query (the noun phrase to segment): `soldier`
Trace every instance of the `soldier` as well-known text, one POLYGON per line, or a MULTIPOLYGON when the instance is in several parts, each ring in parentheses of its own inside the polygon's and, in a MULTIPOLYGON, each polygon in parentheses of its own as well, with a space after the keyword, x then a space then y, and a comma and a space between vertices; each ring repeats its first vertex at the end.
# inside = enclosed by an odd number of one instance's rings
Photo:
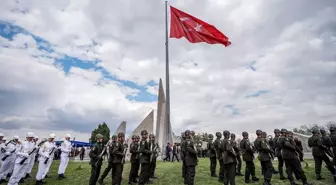
POLYGON ((129 177, 129 183, 130 185, 138 183, 137 179, 136 179, 138 174, 139 166, 139 145, 137 141, 137 137, 138 136, 134 135, 132 137, 132 142, 130 146, 130 150, 131 156, 130 160, 131 166, 129 177))
POLYGON ((102 163, 102 159, 101 161, 100 156, 103 151, 104 147, 102 141, 103 143, 103 135, 99 134, 96 135, 97 142, 91 150, 89 154, 91 167, 91 174, 89 182, 89 185, 96 185, 98 179, 100 174, 102 163))
POLYGON ((112 184, 115 185, 121 185, 122 175, 122 160, 124 156, 124 144, 123 146, 124 138, 124 134, 123 132, 119 132, 118 135, 118 140, 113 148, 113 150, 110 149, 110 154, 112 162, 112 184))
POLYGON ((186 172, 185 181, 183 182, 187 182, 188 185, 194 185, 194 181, 196 170, 197 163, 198 161, 196 148, 189 130, 186 130, 185 132, 186 138, 185 149, 184 149, 186 153, 185 158, 186 168, 186 172))
POLYGON ((216 140, 214 142, 214 146, 216 150, 216 155, 219 162, 219 167, 220 165, 219 172, 219 176, 218 181, 222 183, 224 182, 224 175, 223 160, 221 141, 222 136, 221 132, 216 132, 216 140))
POLYGON ((332 142, 330 138, 330 137, 327 136, 327 132, 323 129, 320 129, 322 143, 323 147, 324 145, 325 147, 326 152, 328 152, 331 158, 332 157, 333 157, 331 149, 333 145, 332 146, 332 142))
POLYGON ((242 161, 240 155, 241 155, 240 153, 240 149, 235 139, 236 139, 236 137, 234 133, 231 133, 231 140, 233 147, 234 150, 236 154, 237 164, 236 171, 237 169, 236 175, 239 176, 243 176, 243 174, 241 172, 242 161))
POLYGON ((294 139, 296 147, 297 147, 297 150, 299 154, 299 158, 302 163, 304 160, 304 156, 302 143, 296 136, 294 139))
POLYGON ((154 175, 155 173, 156 165, 156 161, 158 154, 159 149, 160 151, 159 147, 159 144, 155 142, 155 136, 152 134, 150 134, 149 137, 149 143, 150 149, 152 152, 150 160, 150 173, 149 177, 154 179, 158 178, 154 175))
MULTIPOLYGON (((140 154, 139 152, 138 155, 138 161, 139 163, 136 175, 137 182, 139 180, 139 176, 140 164, 140 154)), ((138 153, 140 150, 140 136, 136 135, 136 141, 139 147, 138 149, 138 153)))
MULTIPOLYGON (((316 180, 320 180, 324 179, 321 176, 321 170, 322 162, 323 160, 326 164, 328 169, 333 175, 335 174, 335 170, 333 166, 325 152, 325 146, 323 146, 321 138, 319 136, 319 130, 317 129, 312 130, 313 136, 308 139, 308 144, 311 149, 312 147, 312 153, 314 158, 315 164, 315 166, 316 180)), ((334 181, 336 181, 336 180, 334 176, 334 181)))
MULTIPOLYGON (((286 169, 287 175, 291 185, 297 185, 294 180, 293 173, 297 175, 297 179, 301 179, 304 185, 310 185, 307 181, 307 179, 302 169, 300 161, 296 149, 295 143, 293 138, 291 138, 291 132, 287 132, 287 137, 283 138, 279 141, 281 143, 279 143, 282 149, 282 156, 286 166, 286 169)), ((285 128, 280 131, 285 132, 285 128)))
POLYGON ((35 152, 37 149, 33 141, 32 141, 35 135, 33 132, 28 132, 26 136, 26 141, 23 142, 20 149, 18 149, 17 153, 17 157, 15 160, 15 164, 13 172, 11 177, 9 180, 8 185, 17 185, 22 177, 22 170, 25 170, 29 164, 31 159, 32 161, 31 154, 35 152))
POLYGON ((11 140, 4 144, 4 145, 2 148, 2 150, 3 154, 1 159, 2 163, 0 170, 0 183, 4 183, 8 181, 5 180, 9 172, 9 170, 14 164, 16 157, 17 147, 18 141, 19 140, 14 137, 13 140, 11 140))
POLYGON ((110 153, 112 153, 116 144, 118 138, 117 135, 114 135, 110 138, 112 138, 112 141, 108 143, 107 143, 106 147, 109 152, 108 165, 104 170, 103 174, 100 177, 98 181, 99 184, 102 185, 103 185, 103 182, 106 177, 111 170, 113 165, 112 160, 113 159, 111 155, 113 155, 110 153))
POLYGON ((149 167, 150 157, 152 153, 150 150, 150 147, 147 141, 148 133, 146 130, 142 130, 141 133, 142 139, 140 143, 140 158, 141 170, 139 180, 139 185, 143 185, 147 183, 152 183, 149 179, 150 172, 149 171, 149 167))
POLYGON ((44 184, 45 183, 43 180, 46 176, 46 172, 50 166, 53 161, 54 153, 57 148, 54 142, 56 135, 53 133, 49 135, 48 140, 46 140, 42 141, 39 145, 38 154, 38 170, 36 176, 36 185, 44 184))
POLYGON ((280 174, 280 180, 285 180, 286 178, 284 177, 283 168, 283 161, 281 153, 281 147, 279 141, 281 134, 285 139, 286 135, 286 132, 280 132, 280 130, 278 129, 274 129, 274 132, 275 136, 273 140, 274 146, 273 144, 273 149, 275 153, 275 157, 277 157, 278 161, 278 170, 280 174))
MULTIPOLYGON (((31 153, 31 157, 32 159, 27 167, 27 169, 24 175, 24 178, 31 178, 31 177, 30 173, 32 172, 32 168, 34 167, 36 155, 37 155, 37 149, 32 155, 31 153)), ((34 143, 36 148, 39 148, 37 143, 38 139, 38 137, 36 134, 33 139, 33 143, 34 143)))
POLYGON ((184 184, 187 184, 186 177, 186 167, 185 160, 186 150, 185 152, 186 138, 184 131, 182 134, 181 132, 182 137, 181 144, 181 152, 180 154, 182 162, 182 177, 184 180, 184 184))
POLYGON ((211 134, 209 134, 209 140, 207 144, 207 148, 210 160, 210 167, 211 177, 217 177, 216 172, 216 150, 214 146, 213 139, 213 135, 211 134))
POLYGON ((262 137, 262 132, 261 130, 257 130, 256 132, 257 138, 254 142, 255 147, 256 149, 259 153, 259 157, 264 177, 264 185, 270 185, 272 177, 273 171, 273 165, 271 161, 272 159, 273 150, 269 147, 268 143, 262 137))
POLYGON ((58 171, 58 179, 62 179, 67 178, 64 175, 66 169, 69 161, 69 155, 72 149, 72 145, 70 141, 71 136, 70 134, 66 134, 65 136, 65 140, 62 142, 61 147, 61 159, 58 171))
MULTIPOLYGON (((291 144, 292 143, 295 147, 295 151, 297 155, 297 159, 298 157, 299 159, 298 150, 296 147, 293 135, 293 132, 291 131, 287 131, 287 137, 291 144)), ((297 180, 300 180, 300 175, 299 171, 295 170, 293 170, 293 172, 297 180)))
POLYGON ((224 133, 223 134, 224 138, 222 142, 221 142, 223 154, 223 160, 224 178, 224 184, 227 185, 230 183, 230 185, 235 185, 235 181, 236 165, 236 158, 237 156, 234 150, 232 142, 230 140, 230 132, 226 130, 222 132, 224 133))
POLYGON ((259 177, 258 179, 255 175, 254 155, 255 151, 256 151, 254 147, 250 142, 248 138, 248 133, 246 132, 244 132, 242 133, 243 139, 240 143, 240 148, 242 151, 243 160, 244 160, 246 164, 245 175, 245 183, 251 183, 259 181, 259 177), (250 180, 250 174, 252 178, 252 181, 250 180))
POLYGON ((333 152, 334 156, 333 157, 333 162, 335 166, 336 164, 336 128, 335 126, 331 126, 330 129, 330 137, 333 147, 333 152))
MULTIPOLYGON (((268 138, 267 137, 267 133, 266 132, 262 132, 262 137, 264 142, 266 142, 268 146, 273 152, 270 154, 272 158, 273 161, 274 158, 274 151, 270 144, 270 142, 268 138)), ((274 174, 278 174, 279 172, 275 170, 275 169, 273 165, 272 173, 274 174)), ((262 172, 263 174, 263 171, 262 172)))

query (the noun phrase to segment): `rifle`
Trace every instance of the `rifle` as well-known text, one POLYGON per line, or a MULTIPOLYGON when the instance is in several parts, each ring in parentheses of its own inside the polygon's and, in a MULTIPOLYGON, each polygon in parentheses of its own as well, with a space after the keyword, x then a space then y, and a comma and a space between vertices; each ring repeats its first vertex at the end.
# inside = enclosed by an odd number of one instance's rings
POLYGON ((47 164, 49 159, 53 152, 55 148, 54 146, 51 151, 49 153, 49 157, 45 159, 44 164, 47 164))
POLYGON ((124 154, 121 162, 122 162, 123 165, 125 162, 126 154, 128 149, 128 145, 126 142, 126 147, 124 149, 123 154, 124 154))
MULTIPOLYGON (((98 164, 102 158, 102 157, 106 151, 107 147, 111 144, 110 140, 104 147, 101 153, 98 158, 97 162, 95 163, 96 167, 98 164)), ((113 153, 116 151, 112 152, 113 153)))
MULTIPOLYGON (((156 152, 157 149, 158 147, 158 144, 156 143, 154 149, 150 151, 152 151, 152 153, 150 157, 150 164, 152 161, 155 154, 154 152, 156 152), (153 151, 155 151, 153 152, 153 151)), ((151 147, 152 148, 152 147, 151 147)))
MULTIPOLYGON (((11 155, 7 155, 3 157, 2 160, 3 161, 4 161, 11 155)), ((16 150, 15 148, 12 152, 11 150, 11 154, 13 154, 16 150)))
MULTIPOLYGON (((194 136, 190 137, 192 138, 193 146, 196 152, 197 152, 197 150, 194 140, 194 136)), ((198 162, 198 154, 196 154, 196 158, 198 162)))
MULTIPOLYGON (((23 164, 28 158, 29 157, 24 157, 26 158, 22 159, 20 163, 18 164, 22 165, 23 165, 23 164)), ((33 150, 28 153, 28 156, 30 156, 33 152, 34 154, 35 149, 36 151, 36 146, 33 150)))
POLYGON ((272 160, 274 160, 274 156, 273 151, 270 147, 268 143, 268 141, 267 143, 265 139, 263 142, 265 143, 267 148, 271 151, 273 152, 268 152, 269 155, 272 160))
POLYGON ((328 146, 322 145, 322 148, 325 152, 330 158, 333 158, 334 156, 331 150, 329 149, 331 148, 326 147, 328 146))

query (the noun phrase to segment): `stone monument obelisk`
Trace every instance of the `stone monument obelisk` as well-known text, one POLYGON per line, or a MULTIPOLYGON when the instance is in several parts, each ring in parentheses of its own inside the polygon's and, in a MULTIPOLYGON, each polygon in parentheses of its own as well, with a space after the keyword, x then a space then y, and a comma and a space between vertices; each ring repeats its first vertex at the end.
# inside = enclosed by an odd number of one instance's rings
POLYGON ((137 135, 141 137, 141 131, 143 130, 147 130, 148 134, 153 133, 154 117, 154 110, 152 110, 146 117, 138 126, 132 133, 131 136, 133 135, 137 135))
POLYGON ((122 133, 126 134, 126 121, 122 121, 122 122, 116 130, 114 134, 116 135, 120 132, 124 132, 122 133))

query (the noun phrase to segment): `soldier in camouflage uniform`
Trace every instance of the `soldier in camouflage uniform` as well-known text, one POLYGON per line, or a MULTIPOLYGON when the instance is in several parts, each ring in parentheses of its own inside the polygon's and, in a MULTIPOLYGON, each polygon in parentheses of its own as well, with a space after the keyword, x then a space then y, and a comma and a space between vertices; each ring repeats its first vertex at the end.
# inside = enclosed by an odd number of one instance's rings
POLYGON ((137 141, 137 137, 138 136, 134 135, 132 137, 132 142, 130 146, 130 150, 131 156, 130 160, 131 166, 129 177, 129 183, 130 185, 138 183, 137 178, 136 180, 139 168, 139 145, 137 141))
POLYGON ((275 157, 277 157, 278 161, 278 170, 280 174, 280 180, 285 180, 286 178, 284 177, 283 168, 283 161, 281 153, 281 147, 279 141, 281 135, 282 133, 284 138, 285 136, 285 132, 283 133, 279 131, 281 130, 277 129, 274 129, 275 138, 274 136, 273 141, 274 144, 273 147, 274 147, 275 157))
POLYGON ((259 181, 259 177, 258 179, 255 175, 254 155, 254 154, 256 150, 254 146, 250 143, 247 132, 244 132, 242 133, 243 139, 240 143, 240 148, 242 152, 243 160, 244 160, 246 164, 245 175, 245 183, 251 183, 259 181), (252 177, 252 181, 250 180, 250 176, 252 177))
POLYGON ((222 136, 221 132, 216 132, 216 140, 214 142, 214 146, 216 150, 216 154, 219 164, 220 168, 219 169, 219 176, 218 181, 222 183, 224 182, 224 173, 223 164, 223 160, 221 141, 222 136))
MULTIPOLYGON (((286 138, 282 138, 278 141, 282 149, 282 156, 286 166, 286 170, 288 178, 290 181, 290 185, 297 185, 294 180, 293 173, 297 175, 299 180, 300 179, 301 179, 304 185, 310 185, 307 181, 307 179, 302 169, 298 154, 297 153, 294 139, 290 137, 291 132, 287 132, 288 134, 286 138)), ((284 132, 285 128, 280 131, 284 132)))
MULTIPOLYGON (((313 136, 308 139, 308 144, 312 149, 312 153, 314 158, 315 164, 316 181, 317 180, 323 180, 323 178, 321 176, 321 170, 322 162, 323 160, 326 164, 329 171, 334 175, 335 175, 335 170, 333 165, 326 154, 325 150, 325 146, 323 145, 321 137, 319 135, 319 130, 317 129, 312 130, 313 136)), ((335 177, 334 180, 336 180, 335 177)))
MULTIPOLYGON (((103 173, 100 177, 98 181, 99 184, 102 185, 103 185, 103 182, 106 177, 111 170, 113 165, 112 162, 112 158, 110 155, 108 161, 108 165, 105 169, 103 173)), ((109 142, 107 147, 109 151, 112 151, 114 147, 116 142, 117 142, 117 135, 113 135, 112 137, 112 141, 110 144, 109 142)), ((111 153, 108 154, 111 155, 111 153)))
POLYGON ((186 168, 186 174, 184 182, 188 184, 186 185, 194 185, 194 181, 196 170, 197 163, 198 159, 197 156, 197 152, 191 135, 189 130, 187 130, 186 132, 185 130, 186 142, 184 147, 185 147, 184 151, 186 152, 185 158, 186 168))
POLYGON ((102 140, 103 142, 103 137, 101 134, 97 134, 96 136, 97 142, 93 147, 89 154, 91 167, 91 174, 89 182, 89 185, 96 185, 97 181, 99 177, 102 163, 102 161, 100 158, 100 156, 103 151, 104 146, 103 145, 102 140))
POLYGON ((224 185, 229 185, 227 184, 234 185, 235 185, 236 161, 237 156, 234 150, 232 142, 230 139, 230 132, 226 130, 222 132, 224 133, 223 134, 224 138, 222 142, 221 143, 223 151, 223 159, 224 177, 224 185))
POLYGON ((150 157, 152 153, 150 150, 150 147, 148 141, 147 142, 148 133, 146 130, 142 130, 141 133, 142 138, 140 142, 140 158, 141 170, 139 180, 139 185, 143 185, 147 183, 153 183, 149 180, 150 174, 149 166, 150 158, 150 157))
POLYGON ((155 176, 156 162, 158 154, 159 149, 158 146, 159 146, 157 142, 155 142, 155 138, 154 134, 150 134, 149 137, 149 143, 150 149, 152 152, 150 164, 150 178, 156 179, 157 177, 155 176))
POLYGON ((259 153, 259 157, 264 177, 264 184, 262 185, 271 185, 271 182, 273 171, 272 157, 273 151, 269 146, 267 141, 265 141, 262 137, 262 132, 261 130, 257 130, 256 132, 257 138, 254 142, 254 145, 256 149, 259 153))
POLYGON ((242 163, 240 151, 240 148, 237 143, 235 139, 236 139, 236 135, 233 133, 231 133, 231 140, 234 150, 236 154, 237 164, 236 171, 236 175, 239 176, 243 176, 243 174, 241 172, 242 163))
POLYGON ((112 185, 121 185, 123 168, 122 165, 122 161, 124 157, 124 134, 123 132, 119 132, 118 135, 118 140, 115 144, 114 148, 112 149, 110 149, 110 154, 112 162, 112 185))
MULTIPOLYGON (((263 141, 267 143, 268 147, 272 150, 274 151, 270 154, 272 158, 273 161, 274 157, 274 152, 275 152, 271 146, 271 145, 269 144, 273 142, 270 142, 268 138, 267 137, 267 133, 266 132, 262 132, 262 135, 263 141)), ((272 173, 274 174, 278 174, 279 172, 275 170, 274 166, 273 165, 272 173)), ((263 174, 263 171, 262 172, 263 174)))
POLYGON ((185 134, 184 132, 180 134, 182 134, 181 146, 180 155, 182 163, 182 177, 184 180, 184 184, 187 184, 186 177, 186 167, 185 160, 186 150, 185 152, 186 138, 185 134))
POLYGON ((207 144, 207 148, 209 156, 210 162, 210 167, 211 177, 217 177, 216 172, 216 150, 214 146, 213 139, 213 135, 211 134, 209 134, 209 140, 207 144))

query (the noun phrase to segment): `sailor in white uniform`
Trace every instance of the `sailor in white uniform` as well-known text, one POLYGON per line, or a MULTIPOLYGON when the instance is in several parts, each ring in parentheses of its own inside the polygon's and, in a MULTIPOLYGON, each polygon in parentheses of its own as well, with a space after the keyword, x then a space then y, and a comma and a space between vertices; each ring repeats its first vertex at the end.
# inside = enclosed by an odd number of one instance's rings
POLYGON ((38 151, 39 151, 38 156, 39 154, 38 163, 38 170, 36 176, 36 185, 44 184, 43 180, 48 172, 53 161, 54 155, 55 149, 56 151, 56 146, 54 142, 56 135, 53 133, 49 135, 48 141, 43 142, 39 145, 41 146, 38 151))
POLYGON ((13 172, 11 170, 14 165, 14 162, 16 157, 18 137, 16 136, 14 136, 13 140, 11 140, 8 142, 3 145, 5 146, 2 146, 1 151, 3 153, 1 158, 2 164, 0 168, 0 183, 8 182, 6 180, 6 178, 9 173, 9 172, 13 172))
POLYGON ((13 172, 10 179, 9 180, 8 185, 18 185, 19 182, 22 177, 23 171, 27 169, 27 166, 30 162, 31 158, 31 154, 35 152, 36 150, 35 143, 34 145, 33 139, 35 135, 33 132, 28 132, 26 136, 26 141, 23 142, 21 146, 17 151, 17 158, 15 159, 15 163, 13 172))
POLYGON ((32 159, 27 167, 27 169, 24 175, 24 178, 31 178, 31 175, 30 175, 32 171, 33 167, 35 163, 35 159, 38 151, 38 143, 37 145, 38 140, 38 136, 36 134, 33 139, 33 141, 35 145, 35 146, 37 149, 31 156, 32 159))
POLYGON ((64 175, 66 169, 69 161, 69 155, 71 151, 72 147, 70 140, 71 136, 70 134, 66 134, 65 136, 65 140, 62 142, 61 147, 61 159, 58 172, 58 179, 60 179, 67 178, 64 175))

